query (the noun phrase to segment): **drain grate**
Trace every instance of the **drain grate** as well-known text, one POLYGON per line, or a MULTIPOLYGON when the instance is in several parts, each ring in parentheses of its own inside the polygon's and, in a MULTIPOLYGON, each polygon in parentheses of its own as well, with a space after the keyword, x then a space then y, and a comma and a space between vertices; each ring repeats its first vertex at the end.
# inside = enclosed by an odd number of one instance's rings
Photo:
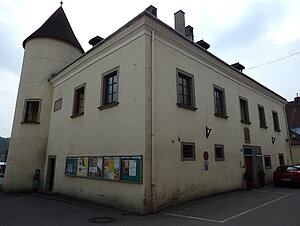
POLYGON ((88 220, 89 222, 94 223, 100 224, 111 223, 115 221, 115 219, 111 217, 94 217, 96 218, 92 218, 88 220))

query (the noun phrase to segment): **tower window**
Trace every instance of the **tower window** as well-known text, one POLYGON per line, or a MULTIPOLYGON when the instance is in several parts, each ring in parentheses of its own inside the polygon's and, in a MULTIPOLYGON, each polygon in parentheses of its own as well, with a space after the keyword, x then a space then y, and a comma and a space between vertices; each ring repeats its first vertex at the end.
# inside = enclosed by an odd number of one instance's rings
POLYGON ((40 110, 41 100, 33 100, 27 99, 29 100, 25 100, 25 107, 23 119, 23 123, 38 123, 39 121, 39 114, 40 110))

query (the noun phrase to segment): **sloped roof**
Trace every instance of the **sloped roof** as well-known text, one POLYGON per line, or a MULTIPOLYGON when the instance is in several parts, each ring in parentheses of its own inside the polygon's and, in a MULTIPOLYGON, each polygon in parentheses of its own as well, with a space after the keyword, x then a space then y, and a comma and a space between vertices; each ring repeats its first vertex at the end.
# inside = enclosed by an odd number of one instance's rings
POLYGON ((59 7, 49 18, 43 25, 23 41, 23 47, 25 48, 26 43, 29 39, 41 37, 49 37, 65 41, 71 44, 76 47, 83 53, 84 53, 84 51, 77 39, 73 31, 64 11, 62 7, 59 7))

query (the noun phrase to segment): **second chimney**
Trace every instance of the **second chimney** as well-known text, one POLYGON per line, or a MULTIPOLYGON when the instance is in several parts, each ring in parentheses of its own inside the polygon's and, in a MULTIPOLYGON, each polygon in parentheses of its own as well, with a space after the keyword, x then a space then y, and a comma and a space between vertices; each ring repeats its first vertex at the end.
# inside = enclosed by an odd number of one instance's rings
POLYGON ((186 38, 187 36, 190 40, 194 41, 193 28, 193 26, 192 28, 189 24, 186 28, 185 26, 185 32, 186 38))
POLYGON ((184 35, 185 35, 185 13, 181 10, 177 11, 179 12, 174 13, 175 25, 175 30, 176 30, 184 35))

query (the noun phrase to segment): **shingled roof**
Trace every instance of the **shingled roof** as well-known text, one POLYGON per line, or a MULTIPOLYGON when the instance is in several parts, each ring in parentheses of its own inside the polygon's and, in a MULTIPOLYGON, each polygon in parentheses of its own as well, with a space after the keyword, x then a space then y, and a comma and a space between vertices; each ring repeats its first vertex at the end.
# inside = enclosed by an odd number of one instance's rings
POLYGON ((64 11, 62 7, 59 7, 49 18, 42 26, 23 41, 23 47, 25 48, 26 43, 29 39, 41 37, 49 37, 65 41, 71 44, 76 47, 83 53, 84 53, 84 51, 77 39, 72 29, 64 11))

